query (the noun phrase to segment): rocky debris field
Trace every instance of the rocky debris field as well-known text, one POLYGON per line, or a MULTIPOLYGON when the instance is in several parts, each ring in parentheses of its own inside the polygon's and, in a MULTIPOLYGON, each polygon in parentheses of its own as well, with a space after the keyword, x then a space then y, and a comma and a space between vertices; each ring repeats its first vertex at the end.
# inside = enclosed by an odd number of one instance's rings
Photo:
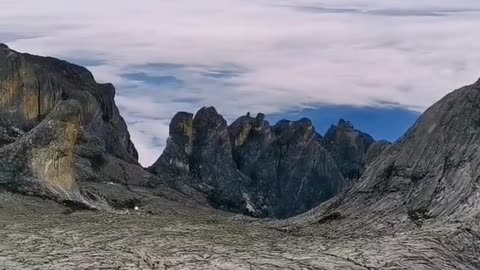
POLYGON ((108 212, 72 209, 49 201, 2 192, 0 198, 0 269, 10 270, 17 269, 304 269, 479 269, 478 251, 480 247, 480 235, 477 224, 467 228, 463 225, 421 229, 400 233, 386 233, 373 237, 369 235, 338 233, 329 234, 328 223, 318 224, 315 230, 287 230, 268 221, 260 221, 245 217, 213 211, 171 206, 160 215, 152 215, 140 210, 120 210, 108 212))

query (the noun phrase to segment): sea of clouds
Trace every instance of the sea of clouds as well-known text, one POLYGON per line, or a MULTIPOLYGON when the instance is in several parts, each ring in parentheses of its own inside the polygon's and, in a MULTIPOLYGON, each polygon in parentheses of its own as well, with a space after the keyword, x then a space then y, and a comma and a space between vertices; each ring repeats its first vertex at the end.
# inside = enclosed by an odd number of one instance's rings
POLYGON ((213 105, 230 120, 249 111, 273 114, 328 105, 363 107, 396 107, 420 112, 451 90, 480 78, 480 34, 480 0, 388 0, 321 0, 317 1, 291 0, 177 0, 173 1, 143 0, 134 1, 94 0, 71 1, 59 0, 1 0, 0 5, 0 40, 16 50, 59 57, 89 67, 99 82, 113 82, 117 89, 116 101, 128 123, 134 141, 141 155, 141 163, 148 166, 160 155, 168 135, 168 124, 171 117, 179 110, 194 111, 205 105, 213 105))

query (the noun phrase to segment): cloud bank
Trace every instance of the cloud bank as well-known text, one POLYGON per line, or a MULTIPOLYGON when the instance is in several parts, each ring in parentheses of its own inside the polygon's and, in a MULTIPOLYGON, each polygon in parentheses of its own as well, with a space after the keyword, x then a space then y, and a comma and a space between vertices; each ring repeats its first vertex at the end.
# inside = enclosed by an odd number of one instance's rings
POLYGON ((249 111, 273 114, 328 105, 363 107, 396 107, 420 112, 451 90, 461 85, 470 83, 480 76, 480 37, 476 34, 480 25, 480 2, 476 0, 427 0, 423 1, 403 0, 326 0, 320 1, 226 0, 126 1, 2 0, 0 4, 0 42, 8 43, 12 48, 22 51, 65 58, 88 67, 99 82, 113 82, 117 89, 117 102, 128 123, 134 141, 141 155, 141 163, 148 166, 160 155, 168 134, 168 122, 175 112, 182 110, 193 111, 204 105, 215 105, 229 120, 249 111))

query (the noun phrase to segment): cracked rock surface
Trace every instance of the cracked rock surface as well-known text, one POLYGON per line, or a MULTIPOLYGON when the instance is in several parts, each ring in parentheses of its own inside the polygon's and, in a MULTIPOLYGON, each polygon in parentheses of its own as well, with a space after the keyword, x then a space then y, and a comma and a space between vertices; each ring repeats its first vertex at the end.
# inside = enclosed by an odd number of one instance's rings
POLYGON ((176 205, 165 206, 161 214, 152 215, 141 210, 104 212, 100 211, 75 211, 51 202, 2 192, 0 198, 0 269, 200 269, 356 269, 478 269, 480 265, 478 254, 480 243, 479 224, 459 224, 439 227, 429 226, 395 233, 388 231, 376 234, 356 232, 331 232, 329 223, 325 223, 314 231, 287 231, 268 222, 207 210, 201 211, 176 205))

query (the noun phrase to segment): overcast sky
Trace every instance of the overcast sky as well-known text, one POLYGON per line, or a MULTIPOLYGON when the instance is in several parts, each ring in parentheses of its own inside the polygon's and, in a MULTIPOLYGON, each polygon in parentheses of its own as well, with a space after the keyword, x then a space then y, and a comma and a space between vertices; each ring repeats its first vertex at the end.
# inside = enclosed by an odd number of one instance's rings
MULTIPOLYGON (((249 111, 288 116, 301 109, 311 112, 325 113, 323 108, 377 109, 379 114, 391 109, 415 115, 421 112, 448 92, 462 85, 474 82, 480 75, 480 0, 321 0, 317 1, 289 0, 177 0, 173 1, 151 0, 126 1, 98 0, 67 1, 63 0, 0 0, 0 41, 17 50, 63 58, 88 67, 99 82, 113 82, 117 89, 117 103, 128 122, 131 133, 144 165, 152 163, 160 154, 168 134, 168 121, 179 110, 193 111, 205 105, 213 105, 230 120, 249 111)), ((406 122, 402 115, 397 122, 406 122)), ((389 129, 382 124, 380 128, 389 129)))

